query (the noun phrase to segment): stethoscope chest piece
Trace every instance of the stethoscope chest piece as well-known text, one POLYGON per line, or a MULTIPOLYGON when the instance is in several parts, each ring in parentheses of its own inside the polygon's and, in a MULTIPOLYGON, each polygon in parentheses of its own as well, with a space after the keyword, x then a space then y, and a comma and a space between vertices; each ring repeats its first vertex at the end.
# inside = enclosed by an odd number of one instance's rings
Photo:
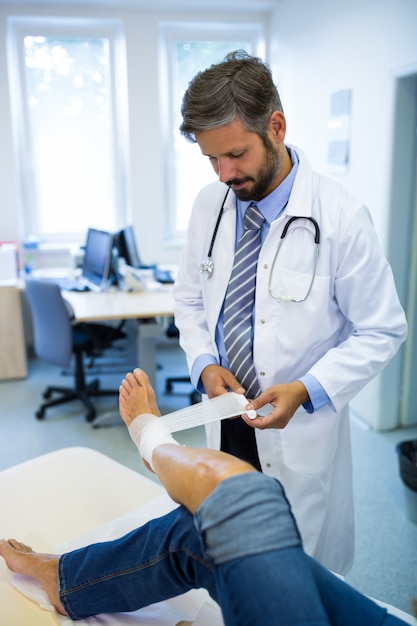
POLYGON ((224 197, 220 210, 218 214, 217 219, 213 233, 206 260, 201 263, 199 267, 199 271, 203 278, 207 280, 212 276, 214 269, 214 264, 212 258, 212 253, 218 230, 222 216, 226 199, 230 190, 229 186, 224 197))
POLYGON ((202 275, 204 279, 206 279, 210 278, 213 273, 214 269, 214 264, 211 258, 209 256, 205 261, 200 264, 199 269, 200 274, 202 275))

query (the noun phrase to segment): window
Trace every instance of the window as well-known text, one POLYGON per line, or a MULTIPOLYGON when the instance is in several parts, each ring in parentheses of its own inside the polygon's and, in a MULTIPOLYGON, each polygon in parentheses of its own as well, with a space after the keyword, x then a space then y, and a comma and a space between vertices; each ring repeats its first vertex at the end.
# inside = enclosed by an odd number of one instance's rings
POLYGON ((161 113, 162 120, 167 120, 164 130, 164 152, 166 179, 166 228, 165 237, 169 240, 182 239, 185 234, 193 201, 201 187, 215 179, 215 174, 207 158, 202 155, 198 145, 189 143, 178 131, 181 121, 181 100, 189 82, 196 73, 223 59, 229 51, 244 49, 249 53, 263 56, 263 45, 262 26, 258 24, 205 24, 204 25, 167 23, 161 26, 161 94, 161 102, 164 109, 161 113))
POLYGON ((8 24, 8 46, 10 78, 12 93, 15 132, 26 236, 35 235, 42 241, 67 241, 83 239, 89 226, 114 231, 124 220, 126 209, 126 172, 127 134, 123 124, 127 119, 123 35, 120 23, 114 20, 90 20, 44 19, 11 17, 8 24))

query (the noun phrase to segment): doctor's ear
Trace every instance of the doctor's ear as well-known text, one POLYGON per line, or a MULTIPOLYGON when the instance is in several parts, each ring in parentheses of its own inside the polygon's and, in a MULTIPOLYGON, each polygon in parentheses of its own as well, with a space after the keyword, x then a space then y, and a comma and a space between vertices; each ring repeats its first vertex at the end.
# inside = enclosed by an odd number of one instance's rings
POLYGON ((275 140, 279 142, 283 142, 285 137, 286 131, 286 121, 285 117, 283 113, 279 111, 274 111, 271 116, 269 126, 270 124, 270 129, 273 135, 275 140))

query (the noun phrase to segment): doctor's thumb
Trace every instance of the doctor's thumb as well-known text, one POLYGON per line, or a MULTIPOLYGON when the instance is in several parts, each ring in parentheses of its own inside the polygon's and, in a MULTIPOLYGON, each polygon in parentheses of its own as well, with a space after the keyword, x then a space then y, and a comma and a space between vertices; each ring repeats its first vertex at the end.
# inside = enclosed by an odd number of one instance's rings
POLYGON ((256 410, 271 402, 273 398, 273 396, 267 391, 265 391, 255 398, 251 399, 247 399, 250 405, 250 408, 248 404, 248 408, 256 410))
POLYGON ((261 407, 264 403, 262 400, 262 399, 261 395, 256 398, 252 399, 248 399, 248 404, 246 408, 250 409, 249 410, 253 409, 255 410, 261 407))

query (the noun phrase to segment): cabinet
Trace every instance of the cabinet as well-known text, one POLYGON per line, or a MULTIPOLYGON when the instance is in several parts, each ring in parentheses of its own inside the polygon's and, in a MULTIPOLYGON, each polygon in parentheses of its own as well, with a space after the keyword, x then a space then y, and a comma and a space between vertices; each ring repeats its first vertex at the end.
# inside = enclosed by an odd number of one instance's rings
POLYGON ((21 301, 21 290, 16 286, 0 285, 0 380, 4 380, 18 378, 23 378, 27 376, 27 366, 26 349, 21 301))

